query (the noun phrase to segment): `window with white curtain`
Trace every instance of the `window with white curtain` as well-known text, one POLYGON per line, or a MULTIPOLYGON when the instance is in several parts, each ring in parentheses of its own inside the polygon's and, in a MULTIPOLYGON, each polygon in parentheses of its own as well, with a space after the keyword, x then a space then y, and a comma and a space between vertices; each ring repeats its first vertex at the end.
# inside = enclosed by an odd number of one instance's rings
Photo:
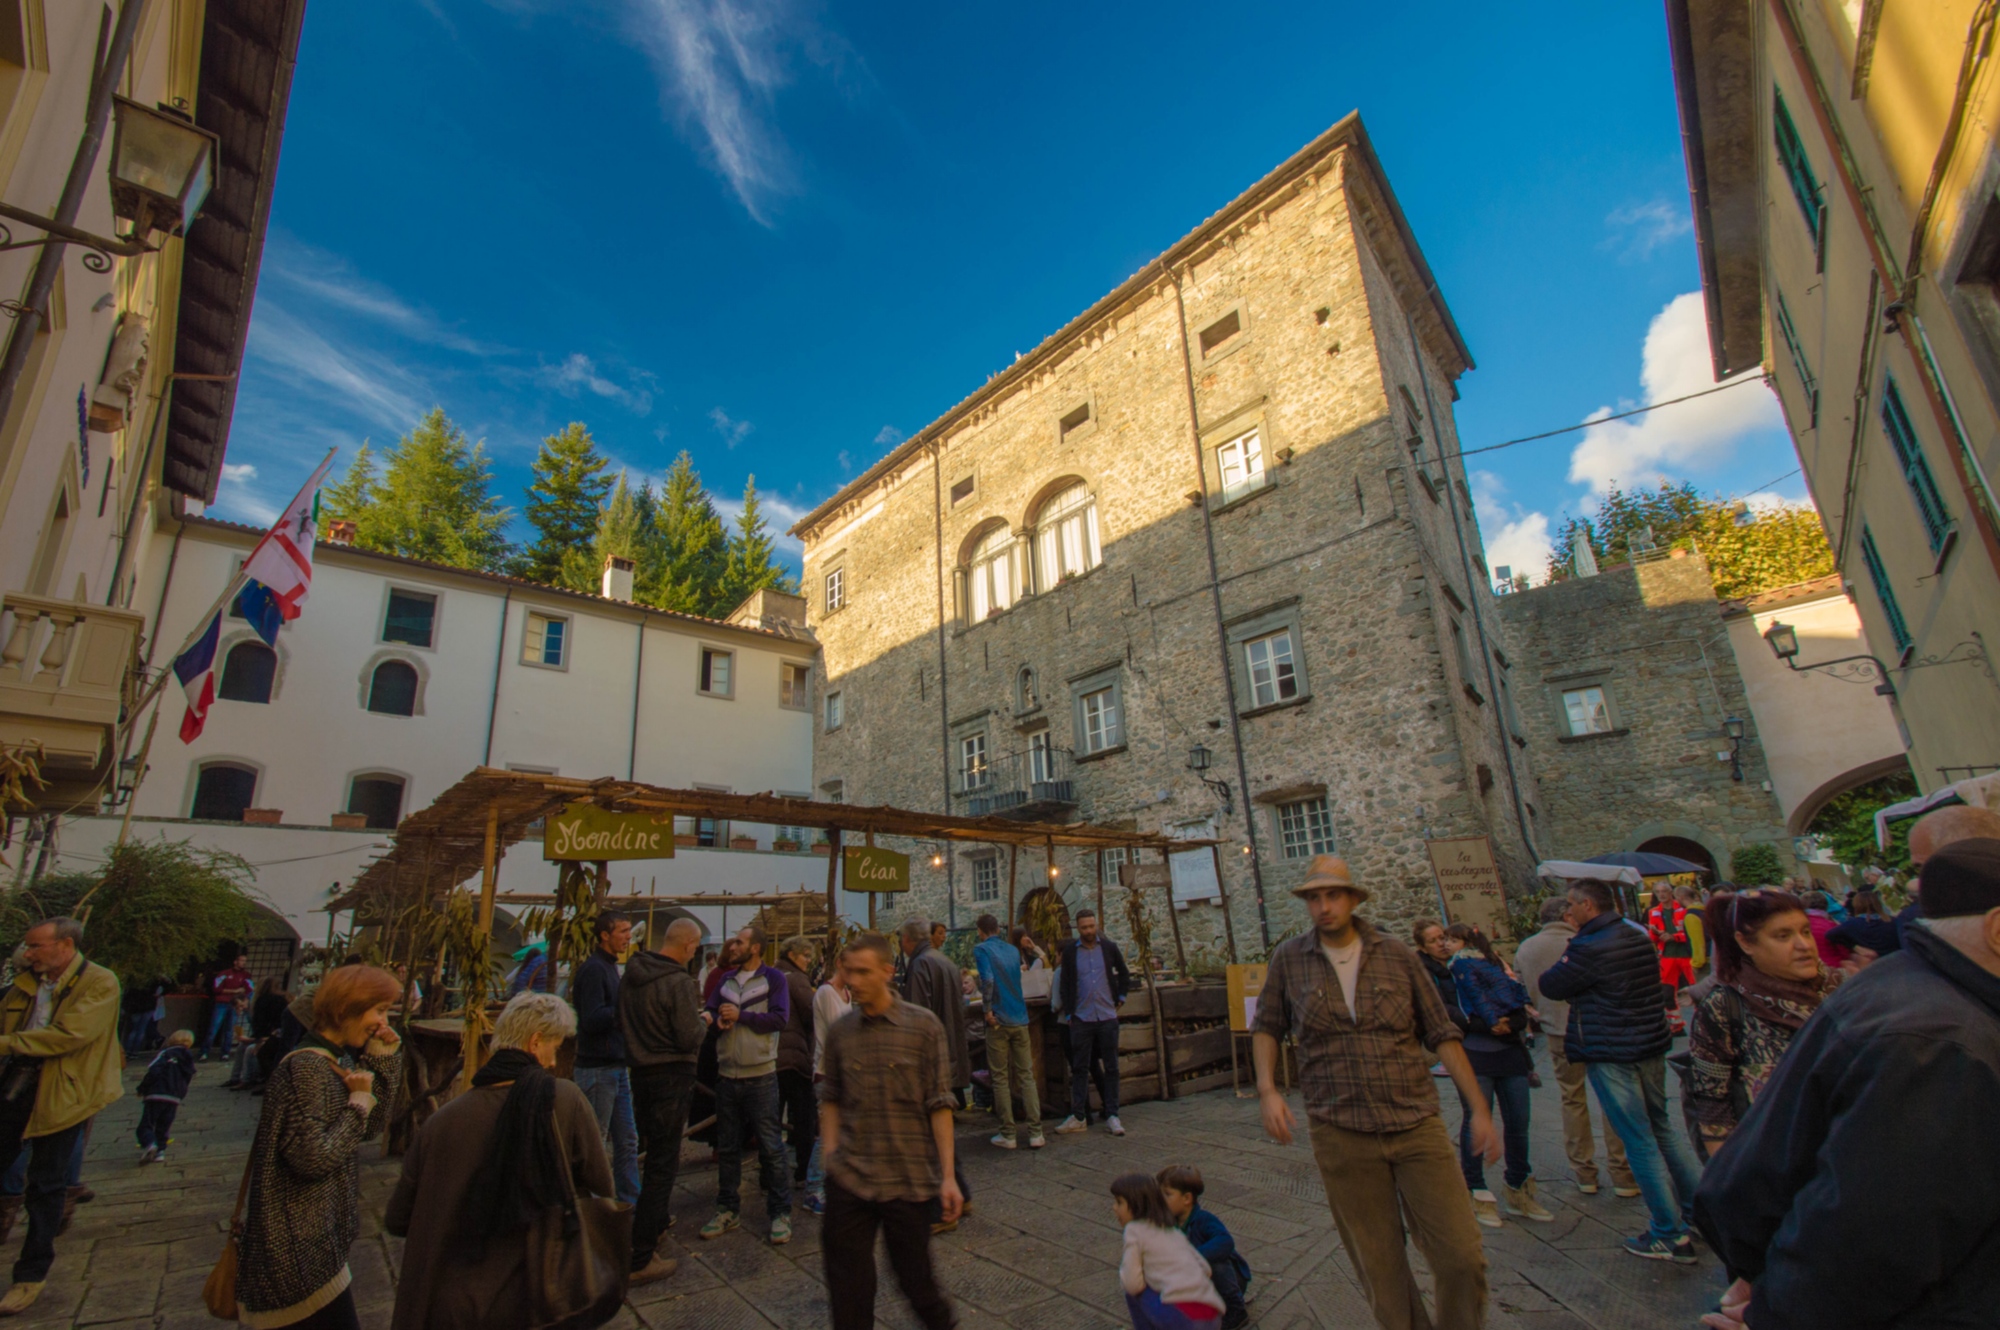
POLYGON ((985 788, 990 780, 987 751, 987 739, 984 733, 964 737, 960 741, 960 760, 962 788, 968 790, 985 788))
POLYGON ((1216 452, 1222 492, 1222 502, 1227 502, 1256 488, 1264 482, 1264 461, 1259 430, 1252 430, 1221 445, 1216 452))
POLYGON ((1084 573, 1098 566, 1101 561, 1098 520, 1094 496, 1086 484, 1079 482, 1054 495, 1042 508, 1037 525, 1036 541, 1037 587, 1042 590, 1053 588, 1066 578, 1084 573))
POLYGON ((1288 628, 1247 641, 1244 645, 1251 692, 1251 704, 1256 707, 1268 706, 1297 696, 1298 686, 1291 632, 1288 628))
POLYGON ((970 621, 976 623, 1011 606, 1017 597, 1017 580, 1014 574, 1014 539, 1011 531, 1003 525, 994 528, 974 547, 969 570, 970 621))

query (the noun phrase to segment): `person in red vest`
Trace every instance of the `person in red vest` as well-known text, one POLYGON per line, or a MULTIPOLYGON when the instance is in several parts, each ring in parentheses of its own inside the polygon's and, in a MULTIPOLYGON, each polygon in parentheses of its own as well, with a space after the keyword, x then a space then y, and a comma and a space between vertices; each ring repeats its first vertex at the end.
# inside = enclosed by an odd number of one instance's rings
POLYGON ((1664 995, 1664 1004, 1674 1033, 1681 1033, 1684 1027, 1678 1012, 1678 991, 1693 984, 1692 946, 1686 924, 1687 907, 1674 898, 1670 887, 1662 885, 1652 891, 1654 903, 1645 916, 1646 930, 1660 956, 1660 977, 1664 995))

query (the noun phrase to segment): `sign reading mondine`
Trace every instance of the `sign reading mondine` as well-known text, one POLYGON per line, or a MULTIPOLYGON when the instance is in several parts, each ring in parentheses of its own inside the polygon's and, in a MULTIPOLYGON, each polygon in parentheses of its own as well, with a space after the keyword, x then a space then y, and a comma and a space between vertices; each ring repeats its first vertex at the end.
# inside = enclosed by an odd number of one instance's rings
POLYGON ((909 856, 892 850, 865 846, 844 848, 844 885, 847 890, 858 892, 906 892, 910 889, 909 856))
POLYGON ((671 815, 607 810, 589 802, 578 802, 545 819, 544 858, 551 861, 597 861, 674 858, 674 820, 671 815))

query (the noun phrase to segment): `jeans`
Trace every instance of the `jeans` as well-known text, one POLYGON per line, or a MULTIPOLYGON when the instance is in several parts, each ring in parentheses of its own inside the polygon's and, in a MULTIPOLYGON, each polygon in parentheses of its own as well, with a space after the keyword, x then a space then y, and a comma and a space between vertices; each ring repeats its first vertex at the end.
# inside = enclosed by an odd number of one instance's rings
POLYGON ((823 1141, 816 1136, 813 1146, 804 1183, 804 1194, 809 1198, 824 1202, 826 1191, 823 1157, 823 1141))
MULTIPOLYGON (((1497 1094, 1504 1131, 1505 1166, 1504 1171, 1505 1186, 1518 1190, 1532 1173, 1529 1158, 1530 1084, 1526 1075, 1494 1078, 1479 1075, 1477 1080, 1490 1113, 1497 1094)), ((1461 1121, 1460 1142, 1461 1163, 1470 1189, 1481 1190, 1486 1188, 1484 1160, 1472 1149, 1470 1115, 1468 1110, 1461 1121)))
POLYGON ((779 1070, 778 1075, 780 1095, 789 1125, 788 1137, 794 1160, 793 1183, 800 1187, 806 1183, 817 1134, 818 1107, 811 1074, 792 1070, 779 1070))
MULTIPOLYGON (((1552 1065, 1561 1092, 1565 1148, 1578 1182, 1585 1185, 1598 1185, 1598 1176, 1588 1097, 1587 1064, 1569 1062, 1564 1053, 1562 1038, 1558 1035, 1551 1040, 1549 1051, 1552 1065)), ((1607 1159, 1614 1187, 1636 1188, 1622 1145, 1615 1131, 1605 1131, 1607 1159)))
POLYGON ((0 1105, 0 1158, 26 1157, 24 1208, 28 1217, 27 1233, 12 1275, 14 1283, 45 1281, 54 1261, 56 1236, 63 1217, 72 1168, 81 1164, 78 1148, 88 1123, 81 1123, 64 1130, 23 1142, 23 1136, 37 1096, 31 1092, 16 1104, 0 1105))
POLYGON ((720 1077, 716 1087, 717 1145, 718 1163, 717 1210, 736 1213, 740 1206, 743 1154, 746 1138, 754 1142, 759 1156, 759 1183, 765 1194, 768 1216, 773 1219, 790 1214, 791 1204, 780 1121, 778 1079, 775 1073, 749 1078, 720 1077))
MULTIPOLYGON (((10 1165, 0 1177, 0 1196, 18 1197, 24 1193, 31 1153, 25 1142, 16 1148, 10 1165)), ((85 1152, 88 1145, 93 1118, 86 1121, 73 1149, 68 1169, 67 1187, 72 1188, 80 1186, 85 1152)))
POLYGON ((1135 1330, 1197 1330, 1201 1327, 1219 1324, 1212 1318, 1199 1322, 1171 1304, 1165 1303, 1157 1290, 1149 1287, 1140 1295, 1126 1294, 1126 1305, 1135 1330))
POLYGON ((204 1057, 220 1040, 219 1053, 224 1057, 228 1057, 232 1050, 236 1012, 232 1003, 218 1001, 213 1004, 208 1034, 202 1049, 204 1057))
POLYGON ((156 1148, 164 1152, 169 1143, 171 1130, 180 1105, 169 1101, 149 1100, 143 1103, 137 1130, 137 1142, 141 1148, 156 1148))
POLYGON ((1119 1022, 1115 1020, 1089 1022, 1073 1019, 1068 1024, 1071 1056, 1071 1114, 1081 1121, 1089 1121, 1089 1088, 1094 1075, 1102 1103, 1103 1117, 1118 1115, 1119 1072, 1118 1066, 1119 1022))
POLYGON ((257 1054, 260 1041, 246 1039, 237 1044, 231 1069, 230 1084, 247 1084, 253 1081, 257 1064, 257 1054))
POLYGON ((1225 1259, 1210 1263, 1212 1283, 1225 1304, 1225 1316, 1232 1315, 1245 1310, 1245 1281, 1239 1274, 1234 1261, 1225 1259))
POLYGON ((1002 1134, 1012 1136, 1016 1129, 1013 1108, 1014 1092, 1019 1089, 1030 1133, 1038 1135, 1041 1131, 1041 1107, 1030 1042, 1031 1027, 1002 1024, 988 1027, 986 1039, 987 1059, 991 1079, 995 1113, 998 1117, 1002 1134))
POLYGON ((1649 1236, 1671 1242, 1688 1233, 1691 1221, 1691 1206, 1702 1169, 1687 1138, 1671 1122, 1666 1103, 1664 1056, 1656 1056, 1634 1064, 1592 1062, 1587 1066, 1587 1079, 1598 1098, 1612 1131, 1623 1141, 1629 1165, 1650 1213, 1649 1236))
POLYGON ((154 1022, 150 1007, 147 1011, 128 1015, 126 1031, 123 1046, 128 1055, 136 1056, 144 1050, 154 1022))
POLYGON ((821 1227, 822 1255, 829 1297, 832 1330, 874 1330, 877 1285, 876 1234, 880 1230, 891 1266, 918 1322, 928 1330, 950 1330, 956 1324, 951 1303, 937 1286, 930 1256, 930 1223, 928 1202, 916 1200, 867 1200, 843 1189, 837 1181, 828 1180, 826 1212, 821 1227))
POLYGON ((646 1145, 643 1183, 634 1215, 633 1236, 633 1267, 638 1270, 651 1260, 668 1225, 686 1126, 695 1089, 695 1065, 691 1062, 632 1068, 629 1075, 638 1126, 646 1145))
POLYGON ((576 1067, 572 1079, 590 1101, 601 1130, 605 1135, 612 1164, 616 1199, 629 1204, 636 1202, 640 1192, 639 1150, 631 1085, 627 1069, 621 1066, 604 1067, 576 1067))

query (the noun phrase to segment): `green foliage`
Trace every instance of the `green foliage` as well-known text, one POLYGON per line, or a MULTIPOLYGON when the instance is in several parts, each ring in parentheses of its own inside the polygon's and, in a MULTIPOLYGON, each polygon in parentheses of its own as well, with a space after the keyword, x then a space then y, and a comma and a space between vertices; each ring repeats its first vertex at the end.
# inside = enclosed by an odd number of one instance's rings
MULTIPOLYGON (((532 466, 535 478, 528 487, 524 515, 537 534, 516 563, 520 576, 550 584, 571 585, 565 558, 586 548, 599 529, 600 511, 614 484, 607 474, 609 463, 582 423, 572 422, 559 434, 546 437, 532 466)), ((584 586, 572 589, 595 590, 595 577, 584 586)))
POLYGON ((1739 886, 1781 885, 1785 879, 1782 862, 1774 846, 1768 843, 1755 843, 1739 847, 1730 853, 1730 879, 1739 886))
POLYGON ((1904 772, 1881 778, 1835 796, 1824 805, 1808 825, 1808 834, 1820 839, 1836 861, 1857 872, 1871 866, 1900 874, 1909 870, 1908 832, 1914 822, 1907 820, 1891 824, 1891 844, 1886 855, 1875 842, 1874 815, 1882 807, 1916 797, 1919 791, 1912 775, 1904 772))
POLYGON ((491 496, 491 469, 482 444, 472 444, 440 408, 433 408, 416 427, 388 450, 386 470, 374 486, 368 504, 357 513, 357 544, 363 547, 466 569, 497 571, 506 564, 510 550, 504 532, 511 514, 491 496))
POLYGON ((248 887, 254 876, 249 864, 236 855, 193 847, 189 842, 130 842, 112 849, 101 872, 60 874, 0 898, 0 950, 11 951, 30 927, 45 918, 89 912, 82 950, 90 959, 112 970, 128 986, 178 974, 185 966, 210 960, 220 942, 242 939, 250 923, 253 903, 248 887))
MULTIPOLYGON (((635 493, 621 471, 597 514, 589 538, 564 551, 556 584, 575 591, 594 594, 599 591, 606 560, 613 555, 629 558, 642 567, 652 556, 653 539, 645 520, 639 494, 650 496, 648 486, 635 493)), ((638 593, 638 579, 635 575, 635 597, 644 600, 638 593)))
POLYGON ((1739 524, 1732 504, 1700 495, 1690 483, 1629 491, 1612 489, 1591 519, 1567 518, 1556 536, 1547 576, 1552 583, 1572 578, 1571 552, 1576 534, 1584 531, 1601 567, 1630 561, 1632 540, 1648 529, 1658 549, 1698 549, 1708 561, 1715 594, 1722 598, 1742 597, 1833 573, 1833 557, 1816 512, 1806 504, 1759 512, 1753 521, 1739 524))
POLYGON ((792 581, 783 568, 773 563, 774 541, 762 516, 753 476, 748 477, 736 530, 729 539, 725 564, 718 588, 719 598, 717 613, 726 613, 756 591, 768 588, 789 592, 794 589, 792 581))
POLYGON ((374 502, 378 481, 377 468, 368 443, 364 441, 356 453, 342 479, 334 485, 325 488, 321 495, 321 516, 324 521, 339 520, 356 520, 374 502))
POLYGON ((728 543, 723 524, 685 450, 673 462, 658 500, 652 527, 651 559, 641 563, 640 598, 662 609, 705 615, 725 613, 734 605, 720 606, 719 588, 728 557, 728 543))

